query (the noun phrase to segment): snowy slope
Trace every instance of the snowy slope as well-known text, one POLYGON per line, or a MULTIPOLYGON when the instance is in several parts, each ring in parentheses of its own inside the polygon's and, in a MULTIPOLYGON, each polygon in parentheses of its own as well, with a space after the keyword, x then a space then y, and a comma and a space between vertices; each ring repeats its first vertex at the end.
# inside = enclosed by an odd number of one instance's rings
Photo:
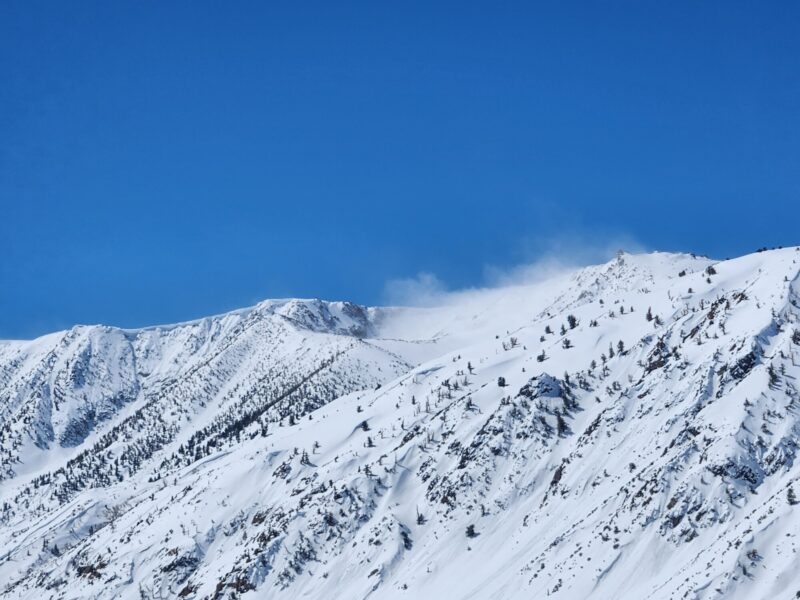
POLYGON ((81 326, 32 341, 0 343, 0 595, 10 598, 539 598, 795 598, 800 591, 798 556, 800 469, 796 463, 800 426, 797 379, 800 374, 800 250, 791 247, 721 262, 680 254, 618 255, 614 260, 534 284, 453 294, 435 308, 371 308, 312 300, 267 301, 252 308, 185 324, 141 330, 81 326))

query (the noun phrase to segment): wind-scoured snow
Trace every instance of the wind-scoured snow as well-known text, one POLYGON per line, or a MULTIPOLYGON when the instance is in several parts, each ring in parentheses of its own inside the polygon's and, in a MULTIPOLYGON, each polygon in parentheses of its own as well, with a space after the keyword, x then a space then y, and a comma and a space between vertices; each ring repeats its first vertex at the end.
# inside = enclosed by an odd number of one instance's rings
POLYGON ((434 308, 369 308, 345 302, 281 300, 185 324, 132 330, 85 325, 30 341, 0 342, 0 595, 4 598, 471 598, 790 599, 800 594, 798 444, 800 440, 800 249, 786 248, 719 262, 680 253, 621 254, 605 264, 561 274, 535 284, 449 294, 434 308))

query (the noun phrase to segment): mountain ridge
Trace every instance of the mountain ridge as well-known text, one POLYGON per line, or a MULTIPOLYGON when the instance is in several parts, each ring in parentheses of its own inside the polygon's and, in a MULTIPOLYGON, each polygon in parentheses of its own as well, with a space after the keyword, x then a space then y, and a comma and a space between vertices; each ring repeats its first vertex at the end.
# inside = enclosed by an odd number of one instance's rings
POLYGON ((452 293, 429 308, 371 307, 315 300, 265 301, 247 309, 176 325, 130 330, 85 325, 27 342, 0 345, 0 547, 8 548, 0 563, 3 596, 14 597, 255 597, 268 591, 281 597, 478 597, 651 598, 791 597, 800 587, 796 571, 795 459, 800 431, 797 412, 798 282, 800 251, 791 247, 720 262, 681 253, 620 254, 609 262, 522 285, 452 293))

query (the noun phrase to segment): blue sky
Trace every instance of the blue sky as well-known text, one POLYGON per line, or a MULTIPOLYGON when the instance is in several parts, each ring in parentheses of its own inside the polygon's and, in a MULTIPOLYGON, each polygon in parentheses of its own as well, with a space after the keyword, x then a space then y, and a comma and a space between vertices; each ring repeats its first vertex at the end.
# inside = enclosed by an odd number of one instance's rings
POLYGON ((374 303, 384 301, 386 281, 430 272, 451 288, 482 284, 488 270, 534 261, 552 247, 583 256, 614 245, 706 253, 723 258, 767 246, 798 244, 800 173, 800 4, 751 2, 400 3, 24 2, 0 4, 0 337, 28 337, 81 322, 135 326, 189 319, 250 304, 267 297, 310 296, 374 303))

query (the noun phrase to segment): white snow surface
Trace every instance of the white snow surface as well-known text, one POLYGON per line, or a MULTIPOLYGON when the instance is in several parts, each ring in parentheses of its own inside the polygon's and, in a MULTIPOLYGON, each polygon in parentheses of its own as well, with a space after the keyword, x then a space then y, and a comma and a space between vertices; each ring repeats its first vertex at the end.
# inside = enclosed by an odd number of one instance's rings
POLYGON ((800 467, 795 462, 800 440, 800 248, 785 248, 719 262, 682 253, 621 254, 605 264, 568 272, 539 283, 449 294, 434 308, 369 308, 346 302, 272 300, 232 313, 175 325, 133 330, 84 325, 33 340, 0 342, 0 598, 133 598, 610 599, 800 598, 800 467))

